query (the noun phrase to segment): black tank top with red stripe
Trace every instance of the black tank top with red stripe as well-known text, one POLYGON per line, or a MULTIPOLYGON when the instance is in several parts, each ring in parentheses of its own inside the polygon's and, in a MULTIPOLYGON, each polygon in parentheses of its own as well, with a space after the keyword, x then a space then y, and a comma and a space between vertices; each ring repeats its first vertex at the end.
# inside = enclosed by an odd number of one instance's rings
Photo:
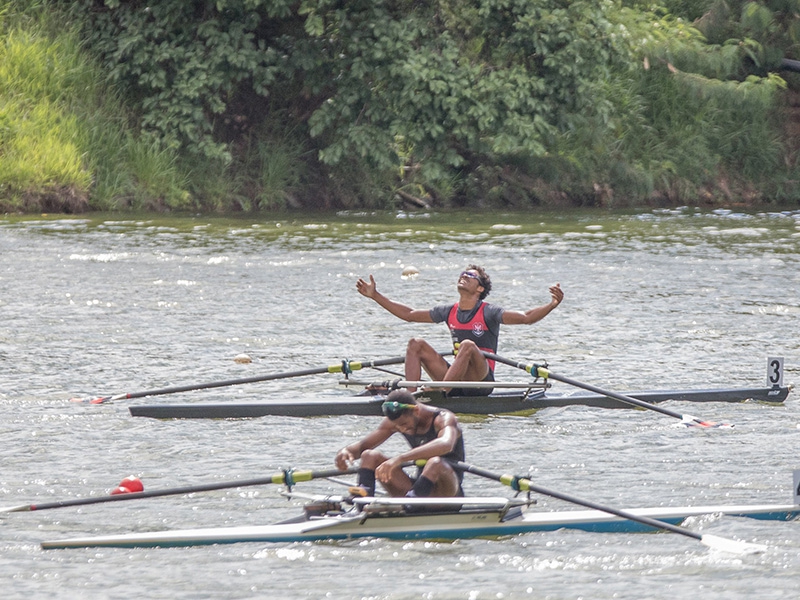
MULTIPOLYGON (((487 324, 484 312, 487 305, 482 300, 466 321, 462 323, 458 318, 458 304, 453 305, 448 315, 447 322, 456 350, 458 344, 465 340, 472 340, 481 350, 497 354, 499 330, 494 330, 487 324)), ((493 374, 495 366, 495 361, 489 360, 489 369, 493 374)))

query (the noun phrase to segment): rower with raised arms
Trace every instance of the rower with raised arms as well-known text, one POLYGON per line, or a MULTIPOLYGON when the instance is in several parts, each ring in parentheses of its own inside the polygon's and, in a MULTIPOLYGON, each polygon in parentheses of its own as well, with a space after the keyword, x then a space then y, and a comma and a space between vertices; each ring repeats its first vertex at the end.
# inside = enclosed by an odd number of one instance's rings
MULTIPOLYGON (((405 376, 408 381, 419 381, 423 370, 435 381, 494 381, 494 361, 487 360, 481 351, 497 353, 500 324, 511 325, 532 324, 541 320, 560 304, 564 297, 559 282, 549 288, 551 299, 549 303, 524 311, 512 311, 484 301, 492 289, 491 278, 483 267, 471 263, 459 276, 457 283, 459 298, 457 303, 436 306, 429 310, 414 309, 390 299, 377 291, 375 279, 371 274, 368 282, 360 278, 356 285, 358 292, 364 296, 372 299, 395 316, 408 322, 440 323, 446 322, 451 331, 456 357, 451 365, 428 342, 420 338, 412 338, 407 345, 405 363, 405 376)), ((469 389, 450 390, 450 395, 483 395, 491 392, 491 388, 473 388, 469 389)))
POLYGON ((391 496, 426 497, 448 497, 463 496, 461 485, 463 473, 454 469, 450 461, 463 461, 465 453, 462 433, 456 417, 452 412, 416 402, 412 394, 406 390, 395 390, 389 394, 382 406, 384 417, 377 429, 368 434, 360 441, 347 445, 338 452, 335 458, 336 467, 343 471, 360 458, 358 473, 358 492, 367 496, 374 496, 378 480, 391 496), (390 458, 375 449, 396 433, 401 433, 409 444, 410 450, 390 458), (412 479, 403 469, 403 462, 426 459, 425 465, 419 469, 416 478, 412 479))

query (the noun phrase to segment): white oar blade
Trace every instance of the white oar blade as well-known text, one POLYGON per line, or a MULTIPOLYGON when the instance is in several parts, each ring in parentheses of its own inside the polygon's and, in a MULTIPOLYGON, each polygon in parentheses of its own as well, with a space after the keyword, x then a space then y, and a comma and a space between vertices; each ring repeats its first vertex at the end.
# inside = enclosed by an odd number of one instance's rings
POLYGON ((0 508, 0 513, 13 512, 22 512, 31 510, 31 505, 19 505, 16 506, 0 508))
POLYGON ((700 542, 710 548, 734 554, 757 554, 765 552, 768 548, 766 545, 745 542, 708 534, 704 534, 701 538, 700 542))
POLYGON ((687 427, 700 428, 720 428, 725 429, 734 428, 733 424, 704 421, 695 416, 683 414, 679 425, 683 425, 687 427))

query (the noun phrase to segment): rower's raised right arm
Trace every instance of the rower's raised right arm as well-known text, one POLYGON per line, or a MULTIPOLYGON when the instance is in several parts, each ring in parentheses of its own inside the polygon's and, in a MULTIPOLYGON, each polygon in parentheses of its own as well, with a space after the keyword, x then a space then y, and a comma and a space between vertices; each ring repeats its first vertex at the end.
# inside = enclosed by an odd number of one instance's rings
POLYGON ((377 291, 376 284, 373 276, 370 274, 368 283, 360 277, 356 284, 357 291, 362 295, 372 299, 383 308, 395 316, 407 322, 433 322, 431 318, 428 310, 422 310, 414 309, 398 302, 392 300, 377 291))
POLYGON ((369 277, 370 281, 368 283, 361 278, 359 278, 356 284, 357 291, 362 295, 369 298, 374 298, 376 291, 376 284, 374 278, 371 273, 369 277))

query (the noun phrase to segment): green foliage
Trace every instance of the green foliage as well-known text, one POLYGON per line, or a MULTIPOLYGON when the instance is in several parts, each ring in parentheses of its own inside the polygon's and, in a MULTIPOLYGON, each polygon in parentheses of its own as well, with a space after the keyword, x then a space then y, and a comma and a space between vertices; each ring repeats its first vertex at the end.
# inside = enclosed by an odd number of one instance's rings
POLYGON ((186 190, 188 181, 185 175, 178 167, 176 154, 162 145, 158 140, 150 139, 146 136, 126 140, 127 156, 126 164, 128 165, 132 182, 132 194, 129 202, 132 208, 139 210, 160 210, 166 207, 179 210, 191 208, 191 197, 186 190))
POLYGON ((123 85, 137 102, 143 129, 158 137, 164 144, 207 159, 232 160, 239 149, 223 141, 249 132, 233 132, 225 124, 244 113, 253 128, 271 116, 251 113, 257 96, 270 96, 272 110, 287 111, 300 123, 306 121, 320 162, 336 177, 357 159, 374 172, 398 172, 398 168, 432 184, 453 180, 453 171, 517 155, 543 156, 556 132, 590 102, 593 83, 607 76, 611 67, 627 60, 627 42, 606 14, 617 9, 614 1, 592 2, 484 0, 464 3, 450 0, 428 3, 383 0, 342 3, 329 0, 306 0, 298 6, 283 1, 229 0, 221 2, 166 0, 157 3, 86 0, 76 3, 89 19, 85 33, 114 80, 123 85), (296 108, 301 97, 302 115, 296 108))
POLYGON ((3 30, 5 34, 0 42, 0 193, 13 208, 24 205, 23 196, 40 196, 66 189, 79 206, 85 203, 92 177, 81 148, 76 143, 81 130, 78 120, 68 109, 80 91, 90 87, 85 68, 79 59, 74 38, 64 37, 58 44, 51 44, 47 38, 12 26, 3 30))
POLYGON ((216 119, 226 111, 238 85, 245 80, 258 93, 266 95, 275 80, 276 63, 280 62, 274 48, 266 49, 263 41, 256 38, 255 29, 269 25, 265 20, 289 16, 289 3, 281 1, 234 0, 213 2, 170 0, 158 2, 84 0, 72 3, 74 13, 88 18, 86 32, 93 50, 100 58, 111 79, 124 87, 139 104, 141 128, 169 148, 181 149, 202 157, 228 161, 232 158, 226 145, 214 139, 216 119))
MULTIPOLYGON (((344 3, 339 0, 51 0, 82 24, 82 36, 108 79, 102 82, 94 66, 70 68, 71 60, 48 59, 62 70, 57 80, 47 74, 47 60, 23 68, 42 73, 26 78, 25 97, 35 98, 42 123, 63 123, 63 138, 40 135, 37 142, 69 140, 89 181, 81 184, 95 206, 269 210, 298 206, 390 206, 397 194, 425 198, 440 204, 631 203, 664 198, 676 201, 711 193, 720 181, 735 178, 743 185, 760 185, 766 174, 784 169, 786 151, 775 118, 784 81, 771 73, 784 55, 791 56, 798 44, 798 0, 755 2, 724 0, 663 0, 661 7, 641 0, 356 0, 344 3), (58 80, 55 91, 37 91, 36 86, 58 80), (48 104, 63 117, 45 117, 48 104), (130 112, 112 91, 121 90, 130 112)), ((28 112, 3 97, 0 139, 10 140, 11 122, 28 112)), ((59 39, 60 32, 48 24, 44 38, 59 39)), ((73 37, 78 66, 86 58, 73 37)))
POLYGON ((103 75, 85 53, 77 30, 64 15, 45 3, 22 3, 8 2, 0 11, 0 144, 0 205, 13 210, 63 210, 112 209, 130 206, 161 209, 184 207, 189 199, 183 176, 174 167, 176 153, 150 147, 143 137, 131 133, 126 112, 113 90, 105 84, 103 75))
POLYGON ((402 138, 422 176, 435 182, 468 163, 522 154, 540 157, 546 153, 549 139, 569 118, 570 112, 579 110, 592 100, 587 94, 593 80, 603 79, 612 63, 626 56, 624 46, 612 42, 612 24, 604 14, 613 3, 493 1, 477 2, 469 22, 456 19, 452 2, 441 4, 467 37, 456 38, 439 19, 440 2, 426 5, 384 2, 365 3, 332 13, 326 23, 326 33, 336 86, 310 119, 311 133, 327 142, 320 155, 322 161, 334 165, 346 154, 361 156, 383 169, 398 164, 398 149, 392 141, 402 138))
POLYGON ((639 11, 621 11, 617 17, 636 42, 639 61, 615 72, 594 91, 601 106, 584 112, 557 142, 559 159, 549 161, 562 177, 566 176, 573 182, 585 182, 571 192, 605 205, 627 205, 650 201, 685 202, 731 200, 731 187, 752 196, 754 185, 767 191, 766 181, 780 181, 785 148, 780 129, 780 98, 785 82, 775 74, 764 78, 751 75, 739 80, 747 56, 739 44, 709 45, 699 32, 666 12, 658 15, 639 11))
POLYGON ((291 129, 280 129, 276 124, 270 129, 262 128, 253 132, 245 139, 246 149, 239 154, 238 173, 245 176, 245 184, 252 187, 249 193, 241 195, 241 207, 246 210, 268 210, 285 209, 293 205, 293 197, 306 175, 305 152, 300 142, 304 139, 291 129))
POLYGON ((785 57, 798 58, 798 32, 800 32, 800 3, 796 0, 771 0, 764 2, 757 2, 737 0, 717 0, 708 5, 707 11, 696 23, 697 28, 705 35, 709 43, 719 45, 731 45, 738 46, 745 60, 741 65, 740 80, 750 74, 766 75, 768 71, 778 67, 781 59, 785 57))

